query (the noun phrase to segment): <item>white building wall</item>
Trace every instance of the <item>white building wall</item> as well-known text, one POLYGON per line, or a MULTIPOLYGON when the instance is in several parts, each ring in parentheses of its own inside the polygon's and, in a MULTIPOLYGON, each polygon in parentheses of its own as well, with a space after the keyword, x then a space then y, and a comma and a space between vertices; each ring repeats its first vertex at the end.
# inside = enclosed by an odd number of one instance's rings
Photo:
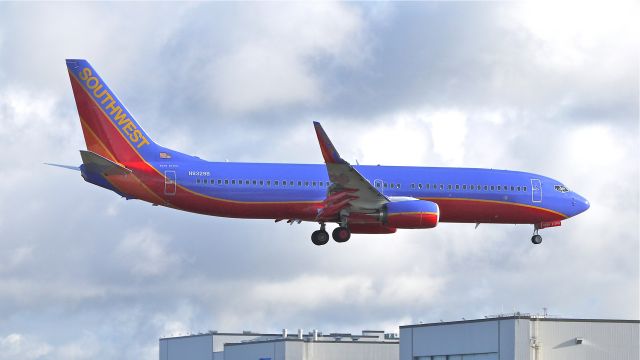
POLYGON ((531 336, 530 329, 530 319, 514 319, 514 359, 521 360, 528 360, 532 359, 530 355, 531 354, 530 337, 531 336))
POLYGON ((538 336, 541 343, 540 359, 549 360, 566 360, 573 359, 594 360, 598 359, 617 360, 635 360, 640 359, 639 344, 640 333, 639 335, 640 324, 636 323, 568 321, 555 321, 541 320, 538 327, 538 336), (576 338, 583 338, 583 344, 576 344, 576 338))
POLYGON ((490 319, 485 321, 435 324, 430 324, 423 326, 405 327, 400 329, 400 360, 444 360, 443 354, 449 356, 447 360, 487 359, 506 360, 514 359, 521 360, 640 360, 640 322, 586 320, 519 318, 506 319, 490 319), (533 348, 534 338, 539 346, 537 351, 533 348), (582 344, 576 344, 576 338, 584 339, 582 344))

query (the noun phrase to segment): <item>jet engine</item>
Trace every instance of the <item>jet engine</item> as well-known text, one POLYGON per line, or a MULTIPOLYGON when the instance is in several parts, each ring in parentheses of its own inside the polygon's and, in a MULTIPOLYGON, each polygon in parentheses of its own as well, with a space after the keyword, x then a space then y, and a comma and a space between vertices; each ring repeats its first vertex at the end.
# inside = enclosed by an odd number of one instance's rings
POLYGON ((405 200, 387 203, 382 211, 381 218, 383 224, 390 227, 397 228, 413 229, 420 228, 432 228, 436 227, 439 221, 439 208, 436 203, 429 201, 415 199, 417 200, 405 200))

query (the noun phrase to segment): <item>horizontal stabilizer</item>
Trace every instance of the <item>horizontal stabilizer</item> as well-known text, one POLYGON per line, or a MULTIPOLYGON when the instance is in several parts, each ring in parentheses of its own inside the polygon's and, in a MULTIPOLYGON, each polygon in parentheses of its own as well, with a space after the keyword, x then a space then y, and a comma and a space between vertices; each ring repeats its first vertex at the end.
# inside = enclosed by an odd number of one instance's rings
POLYGON ((43 163, 46 165, 58 167, 73 170, 80 171, 80 167, 76 166, 67 165, 48 163, 43 163))
POLYGON ((106 176, 117 175, 126 175, 132 172, 131 170, 123 166, 101 156, 93 152, 84 150, 80 150, 81 156, 84 164, 88 169, 92 171, 97 172, 106 176))

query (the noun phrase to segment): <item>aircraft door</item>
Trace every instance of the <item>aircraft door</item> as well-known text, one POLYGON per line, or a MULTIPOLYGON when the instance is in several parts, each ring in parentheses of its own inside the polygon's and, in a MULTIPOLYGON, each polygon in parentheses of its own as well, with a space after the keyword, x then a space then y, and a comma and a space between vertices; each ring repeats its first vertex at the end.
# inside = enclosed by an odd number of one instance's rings
POLYGON ((532 202, 536 203, 537 202, 542 202, 542 192, 541 181, 538 179, 531 179, 532 200, 532 202))
POLYGON ((383 187, 384 182, 383 181, 379 179, 375 179, 374 182, 374 186, 380 193, 384 194, 383 187))
POLYGON ((164 174, 165 174, 165 178, 164 191, 165 195, 175 195, 176 191, 176 172, 171 170, 166 170, 164 174))

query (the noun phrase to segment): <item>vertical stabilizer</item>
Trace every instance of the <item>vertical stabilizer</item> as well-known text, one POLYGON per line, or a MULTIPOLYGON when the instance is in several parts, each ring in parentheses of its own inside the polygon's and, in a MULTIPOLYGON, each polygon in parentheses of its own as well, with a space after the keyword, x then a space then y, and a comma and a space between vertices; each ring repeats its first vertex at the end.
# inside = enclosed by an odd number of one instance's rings
POLYGON ((76 59, 68 59, 66 62, 86 144, 88 150, 100 155, 105 158, 118 163, 141 161, 145 159, 151 159, 157 152, 157 146, 129 112, 115 94, 86 60, 76 59))

